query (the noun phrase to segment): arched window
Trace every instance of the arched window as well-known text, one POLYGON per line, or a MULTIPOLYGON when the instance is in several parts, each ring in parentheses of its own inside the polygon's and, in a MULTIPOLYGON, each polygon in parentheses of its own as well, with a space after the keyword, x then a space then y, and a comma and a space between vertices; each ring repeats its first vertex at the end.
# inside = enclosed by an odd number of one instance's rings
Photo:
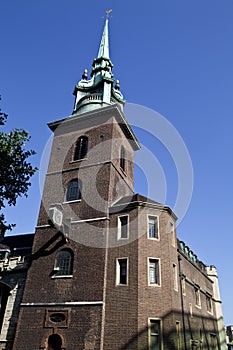
POLYGON ((62 341, 61 337, 57 334, 53 334, 49 336, 48 341, 48 350, 61 350, 62 346, 62 341))
POLYGON ((53 276, 61 276, 72 275, 73 263, 73 255, 71 251, 69 250, 62 250, 58 252, 55 259, 55 263, 54 267, 55 275, 53 276))
POLYGON ((79 160, 85 158, 88 150, 88 137, 86 136, 80 136, 77 141, 75 146, 74 157, 73 159, 75 160, 79 160))
POLYGON ((66 201, 70 201, 77 200, 81 199, 81 181, 77 179, 75 179, 70 181, 67 187, 66 197, 66 201))
POLYGON ((125 150, 123 146, 121 147, 120 156, 120 167, 124 172, 125 170, 125 150))

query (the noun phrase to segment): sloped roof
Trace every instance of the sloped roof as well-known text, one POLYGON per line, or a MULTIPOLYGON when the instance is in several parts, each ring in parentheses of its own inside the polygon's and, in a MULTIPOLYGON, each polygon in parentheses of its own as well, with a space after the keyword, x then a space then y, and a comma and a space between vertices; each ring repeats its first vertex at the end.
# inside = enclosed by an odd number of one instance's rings
POLYGON ((163 206, 162 204, 156 201, 152 200, 151 199, 146 197, 142 195, 137 193, 138 194, 134 194, 131 196, 126 196, 122 198, 113 205, 114 206, 118 206, 118 205, 136 202, 141 202, 154 204, 158 205, 163 206))
POLYGON ((142 206, 146 206, 150 207, 151 206, 154 208, 162 210, 168 211, 170 215, 172 215, 176 220, 177 218, 175 214, 170 207, 167 206, 163 204, 153 200, 140 194, 134 194, 131 196, 127 196, 123 197, 113 204, 109 209, 110 213, 114 213, 129 210, 135 207, 142 206))

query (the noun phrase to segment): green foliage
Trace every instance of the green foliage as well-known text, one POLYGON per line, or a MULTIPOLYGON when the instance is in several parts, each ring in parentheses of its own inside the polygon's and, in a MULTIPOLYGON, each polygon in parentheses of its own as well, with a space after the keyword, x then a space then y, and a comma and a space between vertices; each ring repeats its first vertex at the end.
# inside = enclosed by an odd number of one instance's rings
MULTIPOLYGON (((37 168, 33 168, 28 159, 28 158, 36 153, 32 150, 27 150, 26 146, 30 138, 27 131, 20 129, 14 129, 7 133, 0 131, 0 212, 0 232, 3 236, 6 230, 11 230, 14 224, 6 223, 5 216, 2 212, 6 205, 12 206, 16 205, 17 198, 23 196, 27 196, 27 192, 31 184, 30 181, 31 176, 36 172, 37 168)), ((8 116, 0 111, 0 125, 4 126, 8 116)))

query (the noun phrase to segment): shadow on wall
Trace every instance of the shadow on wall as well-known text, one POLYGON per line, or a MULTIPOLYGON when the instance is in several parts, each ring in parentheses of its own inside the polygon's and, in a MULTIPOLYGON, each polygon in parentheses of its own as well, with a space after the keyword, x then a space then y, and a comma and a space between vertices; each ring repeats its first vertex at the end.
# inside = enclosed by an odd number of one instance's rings
POLYGON ((134 336, 123 346, 118 350, 133 350, 137 349, 144 350, 158 350, 162 349, 167 350, 222 350, 228 349, 225 342, 220 343, 219 333, 216 320, 211 315, 208 317, 198 315, 194 313, 191 315, 187 313, 184 315, 185 327, 183 327, 182 320, 182 314, 178 311, 174 311, 164 316, 160 322, 162 323, 163 333, 161 333, 159 328, 154 329, 152 325, 147 327, 134 336), (166 330, 168 324, 174 324, 174 327, 167 331, 166 330))

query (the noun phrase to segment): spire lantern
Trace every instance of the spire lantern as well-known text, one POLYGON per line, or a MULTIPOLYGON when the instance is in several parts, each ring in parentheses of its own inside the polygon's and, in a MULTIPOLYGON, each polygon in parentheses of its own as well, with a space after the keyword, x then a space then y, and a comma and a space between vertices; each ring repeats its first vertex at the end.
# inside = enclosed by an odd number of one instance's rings
POLYGON ((76 98, 75 103, 73 114, 81 113, 85 112, 102 107, 106 105, 117 104, 123 109, 123 106, 125 102, 121 93, 117 85, 115 87, 113 86, 114 82, 113 75, 112 71, 113 65, 110 59, 109 50, 109 33, 108 29, 109 15, 113 10, 106 10, 106 16, 105 23, 100 43, 97 57, 93 61, 91 75, 91 79, 88 81, 87 70, 85 69, 81 79, 75 87, 74 92, 73 92, 76 98))

